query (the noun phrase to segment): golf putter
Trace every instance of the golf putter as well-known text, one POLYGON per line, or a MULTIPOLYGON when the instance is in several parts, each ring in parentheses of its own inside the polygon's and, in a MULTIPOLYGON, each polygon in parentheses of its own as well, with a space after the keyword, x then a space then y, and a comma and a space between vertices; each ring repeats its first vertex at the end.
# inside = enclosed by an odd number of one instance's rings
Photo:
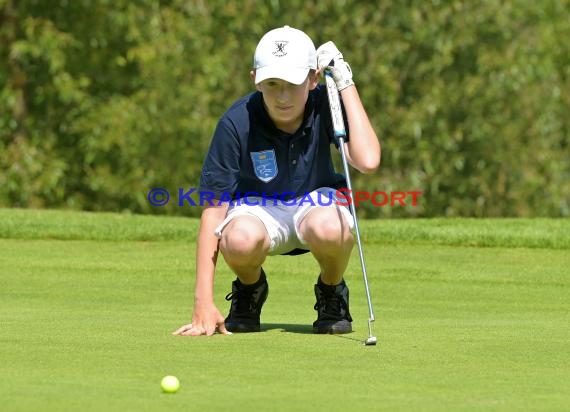
POLYGON ((368 305, 369 315, 368 323, 369 337, 363 342, 367 346, 372 346, 377 344, 377 338, 373 334, 372 324, 375 320, 370 293, 366 268, 358 223, 354 202, 352 187, 349 170, 349 166, 346 158, 345 147, 346 132, 340 103, 339 92, 333 79, 332 72, 326 68, 324 74, 332 119, 334 136, 338 138, 339 144, 345 176, 350 196, 350 209, 353 216, 357 243, 368 305))

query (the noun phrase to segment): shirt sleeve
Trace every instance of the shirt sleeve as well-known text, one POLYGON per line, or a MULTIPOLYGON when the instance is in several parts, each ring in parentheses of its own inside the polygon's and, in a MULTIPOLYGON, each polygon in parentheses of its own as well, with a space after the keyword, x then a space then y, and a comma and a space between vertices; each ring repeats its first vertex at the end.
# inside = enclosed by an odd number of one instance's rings
POLYGON ((228 196, 233 197, 238 185, 240 176, 240 146, 238 132, 232 123, 227 117, 223 117, 218 123, 216 128, 206 157, 203 165, 200 180, 199 191, 212 193, 215 199, 219 199, 223 196, 228 196))

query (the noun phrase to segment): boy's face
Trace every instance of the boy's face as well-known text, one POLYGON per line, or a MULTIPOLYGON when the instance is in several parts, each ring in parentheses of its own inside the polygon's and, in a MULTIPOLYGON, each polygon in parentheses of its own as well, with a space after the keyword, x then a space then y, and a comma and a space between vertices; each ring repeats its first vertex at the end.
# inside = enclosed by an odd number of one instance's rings
POLYGON ((314 89, 318 83, 318 73, 312 70, 301 85, 296 85, 280 79, 272 78, 263 81, 255 87, 262 93, 265 106, 267 111, 277 128, 289 133, 294 133, 301 124, 303 119, 305 106, 308 98, 309 91, 314 89))

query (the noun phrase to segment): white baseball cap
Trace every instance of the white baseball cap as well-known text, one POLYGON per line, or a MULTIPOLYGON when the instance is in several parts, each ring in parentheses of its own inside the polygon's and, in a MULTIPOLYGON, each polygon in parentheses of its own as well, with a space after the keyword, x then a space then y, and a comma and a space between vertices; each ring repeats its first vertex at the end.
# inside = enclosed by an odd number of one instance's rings
POLYGON ((313 41, 303 31, 287 26, 268 31, 260 40, 255 51, 253 68, 255 69, 255 84, 258 84, 264 80, 271 78, 278 78, 297 85, 304 83, 310 69, 317 69, 317 65, 316 50, 313 41))

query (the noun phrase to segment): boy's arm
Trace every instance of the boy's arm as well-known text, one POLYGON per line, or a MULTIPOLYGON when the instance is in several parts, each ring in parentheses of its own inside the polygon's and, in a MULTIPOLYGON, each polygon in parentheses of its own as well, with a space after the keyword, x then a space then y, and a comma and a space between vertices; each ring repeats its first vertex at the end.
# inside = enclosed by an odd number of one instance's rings
POLYGON ((182 326, 172 334, 186 336, 213 335, 217 328, 221 333, 228 334, 224 322, 224 318, 214 303, 214 277, 219 248, 218 239, 214 234, 214 230, 224 220, 229 206, 228 202, 222 202, 220 206, 206 206, 202 213, 200 224, 196 253, 196 272, 194 306, 192 323, 182 326))
POLYGON ((380 144, 366 112, 352 78, 352 70, 334 43, 330 41, 320 46, 317 51, 318 67, 322 71, 329 68, 332 72, 337 87, 340 92, 347 117, 350 138, 347 144, 345 153, 348 163, 363 173, 373 173, 379 166, 381 154, 380 144))
POLYGON ((361 172, 367 174, 375 172, 380 163, 381 153, 380 143, 364 108, 355 85, 344 88, 340 93, 342 97, 347 117, 348 125, 348 130, 350 130, 350 138, 347 143, 345 153, 349 164, 361 172))

